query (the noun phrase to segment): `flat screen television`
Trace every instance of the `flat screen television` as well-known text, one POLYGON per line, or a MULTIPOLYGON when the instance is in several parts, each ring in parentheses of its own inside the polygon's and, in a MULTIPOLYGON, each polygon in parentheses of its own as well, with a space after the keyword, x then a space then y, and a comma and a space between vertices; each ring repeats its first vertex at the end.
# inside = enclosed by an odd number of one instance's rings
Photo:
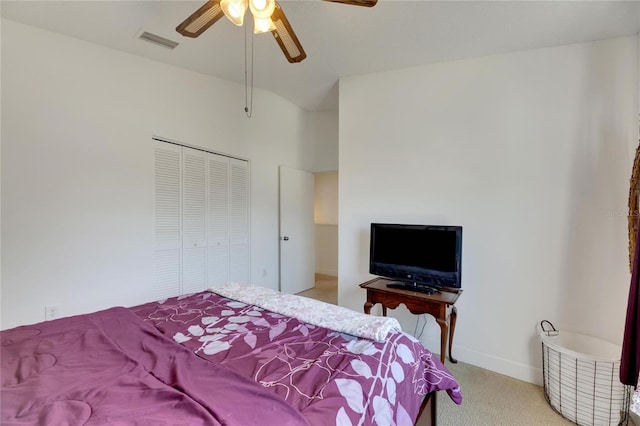
POLYGON ((371 223, 370 240, 370 273, 399 281, 387 285, 428 293, 432 293, 444 288, 455 289, 461 289, 462 226, 454 226, 371 223))

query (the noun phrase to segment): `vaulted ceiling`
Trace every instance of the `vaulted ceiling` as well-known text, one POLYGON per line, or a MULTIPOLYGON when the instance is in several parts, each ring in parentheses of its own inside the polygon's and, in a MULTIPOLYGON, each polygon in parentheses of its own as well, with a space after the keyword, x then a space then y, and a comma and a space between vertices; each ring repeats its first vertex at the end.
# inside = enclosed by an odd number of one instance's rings
MULTIPOLYGON (((374 8, 357 7, 317 0, 280 0, 280 4, 309 57, 299 64, 288 64, 271 34, 254 35, 254 85, 271 91, 308 110, 321 110, 338 108, 338 81, 340 77, 398 69, 430 63, 636 34, 640 27, 640 1, 416 1, 380 0, 374 8)), ((206 1, 9 1, 3 0, 0 4, 2 17, 238 83, 244 83, 245 57, 245 31, 223 18, 197 39, 184 38, 174 28, 206 1), (140 40, 136 36, 144 30, 178 42, 179 46, 172 51, 140 40)))

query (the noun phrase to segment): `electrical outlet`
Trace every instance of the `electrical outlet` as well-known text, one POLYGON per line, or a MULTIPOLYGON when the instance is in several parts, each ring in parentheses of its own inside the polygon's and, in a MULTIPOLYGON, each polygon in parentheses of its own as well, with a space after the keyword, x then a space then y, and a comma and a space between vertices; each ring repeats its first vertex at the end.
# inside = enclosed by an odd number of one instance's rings
POLYGON ((59 305, 47 305, 49 306, 45 306, 45 320, 51 320, 55 319, 59 317, 59 305))

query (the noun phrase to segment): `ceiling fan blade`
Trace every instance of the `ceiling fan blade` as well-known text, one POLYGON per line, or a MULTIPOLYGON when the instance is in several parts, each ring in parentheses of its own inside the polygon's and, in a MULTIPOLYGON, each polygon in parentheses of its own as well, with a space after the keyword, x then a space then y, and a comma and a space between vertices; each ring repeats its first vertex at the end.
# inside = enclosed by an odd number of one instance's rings
POLYGON ((306 58, 306 54, 302 46, 277 1, 271 18, 277 29, 270 31, 273 35, 288 61, 291 63, 295 63, 300 62, 306 58))
POLYGON ((376 5, 377 1, 378 0, 324 0, 327 1, 351 5, 368 7, 372 7, 376 5))
POLYGON ((207 29, 221 18, 224 14, 220 6, 220 0, 210 0, 201 7, 184 21, 176 27, 176 31, 185 36, 195 38, 202 34, 207 29))

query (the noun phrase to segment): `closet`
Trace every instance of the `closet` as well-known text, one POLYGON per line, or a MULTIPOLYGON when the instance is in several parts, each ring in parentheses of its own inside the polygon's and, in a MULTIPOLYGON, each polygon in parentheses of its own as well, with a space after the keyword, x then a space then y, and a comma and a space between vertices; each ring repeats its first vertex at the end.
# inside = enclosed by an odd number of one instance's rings
POLYGON ((229 282, 248 283, 250 262, 249 215, 249 169, 247 161, 182 146, 154 139, 154 268, 153 287, 155 297, 162 298, 202 291, 209 287, 229 282))

